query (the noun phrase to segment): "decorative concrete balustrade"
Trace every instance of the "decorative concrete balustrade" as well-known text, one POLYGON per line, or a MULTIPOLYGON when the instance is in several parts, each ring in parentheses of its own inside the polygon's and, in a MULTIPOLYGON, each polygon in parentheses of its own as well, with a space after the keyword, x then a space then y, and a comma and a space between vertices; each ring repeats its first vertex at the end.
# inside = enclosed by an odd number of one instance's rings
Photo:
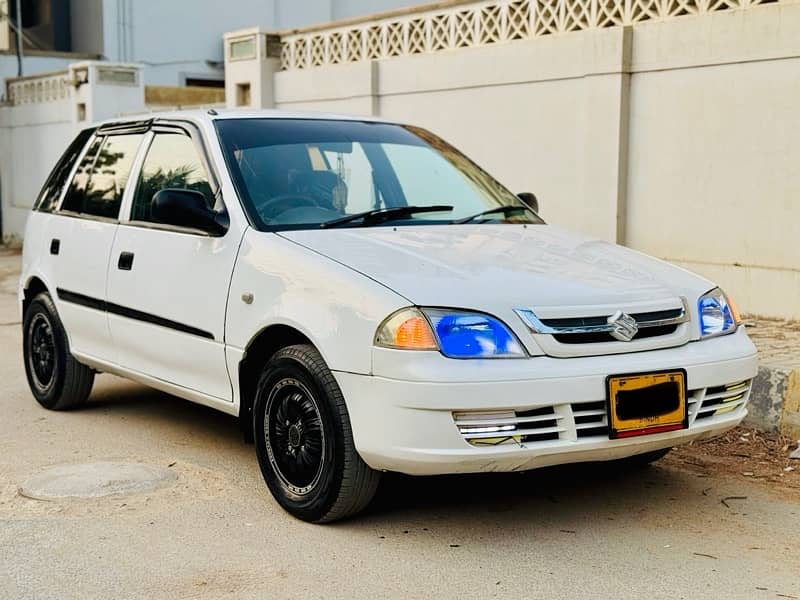
POLYGON ((421 8, 390 12, 364 19, 356 19, 327 26, 306 28, 281 34, 280 69, 288 70, 436 52, 476 46, 484 46, 516 40, 585 30, 600 29, 649 21, 664 21, 683 16, 744 9, 757 5, 795 0, 497 0, 478 2, 455 0, 421 8))
POLYGON ((67 70, 11 79, 6 80, 6 93, 7 101, 12 105, 19 105, 64 100, 69 97, 69 73, 67 70))
POLYGON ((86 90, 107 90, 116 95, 126 92, 120 88, 132 89, 138 92, 143 88, 138 65, 118 64, 94 61, 71 64, 67 70, 6 79, 6 102, 12 106, 18 106, 70 100, 71 98, 79 102, 86 94, 86 90), (112 86, 119 89, 112 91, 112 86))

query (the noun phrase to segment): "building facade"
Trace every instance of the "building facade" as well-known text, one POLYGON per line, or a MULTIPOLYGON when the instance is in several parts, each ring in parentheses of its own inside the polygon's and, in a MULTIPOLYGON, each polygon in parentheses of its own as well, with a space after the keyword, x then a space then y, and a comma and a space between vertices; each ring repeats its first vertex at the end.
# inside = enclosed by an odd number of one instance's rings
MULTIPOLYGON (((181 86, 185 85, 222 86, 224 81, 222 36, 224 32, 250 26, 258 26, 271 31, 283 30, 343 19, 421 2, 410 0, 238 0, 228 3, 210 0, 21 0, 24 37, 23 75, 32 75, 66 68, 69 63, 94 58, 118 62, 143 64, 145 83, 153 85, 181 86)), ((14 33, 9 25, 9 16, 14 23, 16 16, 16 0, 0 0, 0 78, 17 76, 17 62, 14 33)))

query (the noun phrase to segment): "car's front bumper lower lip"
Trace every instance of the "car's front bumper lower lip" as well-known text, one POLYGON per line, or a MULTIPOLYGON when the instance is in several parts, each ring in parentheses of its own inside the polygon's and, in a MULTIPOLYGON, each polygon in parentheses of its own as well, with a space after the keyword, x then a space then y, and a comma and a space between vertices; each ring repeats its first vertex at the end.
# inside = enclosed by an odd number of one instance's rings
MULTIPOLYGON (((696 419, 706 389, 752 379, 758 370, 754 346, 743 332, 676 348, 634 354, 568 359, 537 358, 535 378, 518 379, 518 371, 525 361, 509 361, 509 380, 498 380, 494 369, 491 381, 473 380, 482 373, 476 365, 470 381, 452 382, 453 373, 442 373, 446 382, 416 381, 339 372, 334 373, 347 402, 356 446, 361 456, 372 468, 418 475, 523 470, 564 463, 617 459, 719 434, 739 423, 747 413, 746 404, 740 402, 733 410, 696 419), (605 378, 616 373, 644 372, 678 367, 686 369, 689 396, 701 402, 690 405, 689 429, 615 440, 602 435, 578 436, 570 410, 583 403, 593 403, 605 400, 605 378), (533 410, 553 406, 568 417, 559 422, 566 425, 556 438, 476 447, 466 440, 455 424, 453 413, 467 411, 533 410)), ((463 363, 452 367, 463 370, 463 363)), ((442 368, 454 361, 445 361, 442 368)))

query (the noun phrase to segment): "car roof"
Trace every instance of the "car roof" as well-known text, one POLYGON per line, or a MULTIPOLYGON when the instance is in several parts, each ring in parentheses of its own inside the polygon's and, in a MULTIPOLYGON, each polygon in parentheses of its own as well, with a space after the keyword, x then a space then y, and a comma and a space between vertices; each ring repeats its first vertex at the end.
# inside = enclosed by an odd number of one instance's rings
POLYGON ((92 125, 94 127, 99 127, 118 124, 135 123, 158 119, 172 120, 212 121, 226 119, 251 119, 255 118, 268 119, 290 119, 356 121, 364 121, 380 123, 391 123, 384 119, 374 117, 305 111, 295 111, 268 109, 238 109, 206 108, 204 109, 194 109, 135 114, 103 120, 92 125))

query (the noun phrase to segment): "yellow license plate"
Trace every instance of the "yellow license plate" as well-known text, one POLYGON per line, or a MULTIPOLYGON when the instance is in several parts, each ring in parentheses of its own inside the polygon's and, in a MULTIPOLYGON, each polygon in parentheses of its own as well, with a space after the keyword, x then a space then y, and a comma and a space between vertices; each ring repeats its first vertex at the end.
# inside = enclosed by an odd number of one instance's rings
POLYGON ((607 380, 609 437, 613 439, 672 431, 688 427, 688 416, 686 399, 686 373, 684 369, 651 373, 611 376, 607 380))

